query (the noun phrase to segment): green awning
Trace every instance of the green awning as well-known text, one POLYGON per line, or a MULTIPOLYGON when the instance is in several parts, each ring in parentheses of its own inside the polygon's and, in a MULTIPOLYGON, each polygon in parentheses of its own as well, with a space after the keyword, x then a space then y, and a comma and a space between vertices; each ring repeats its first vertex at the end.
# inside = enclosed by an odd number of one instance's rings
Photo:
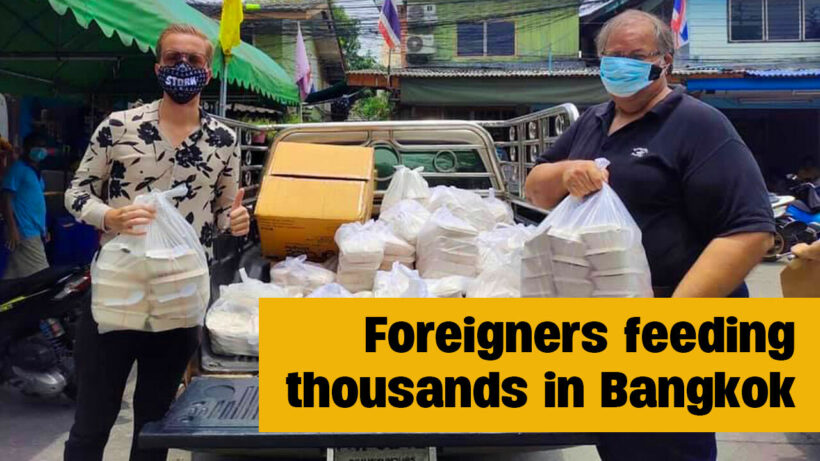
MULTIPOLYGON (((196 26, 208 36, 217 50, 213 64, 214 76, 220 76, 222 69, 222 56, 218 49, 218 23, 186 4, 184 0, 0 0, 0 91, 69 94, 126 91, 140 92, 146 76, 154 72, 151 66, 145 67, 154 59, 148 52, 153 52, 156 41, 162 30, 171 23, 186 23, 196 26), (115 32, 119 40, 112 39, 115 32)), ((283 104, 294 105, 299 103, 298 90, 292 79, 275 61, 258 49, 244 42, 233 50, 234 57, 228 64, 228 82, 265 96, 283 104)), ((156 89, 156 84, 149 78, 148 82, 156 89)))
POLYGON ((471 78, 401 78, 401 103, 409 105, 490 106, 541 105, 558 104, 568 102, 585 106, 607 101, 609 98, 598 77, 588 77, 471 78))

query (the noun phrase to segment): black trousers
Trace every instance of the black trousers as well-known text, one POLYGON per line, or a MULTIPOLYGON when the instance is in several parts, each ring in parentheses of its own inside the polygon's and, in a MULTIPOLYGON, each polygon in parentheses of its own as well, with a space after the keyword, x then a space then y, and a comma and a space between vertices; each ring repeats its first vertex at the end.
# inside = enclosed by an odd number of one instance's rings
POLYGON ((128 376, 135 360, 137 364, 137 379, 133 402, 134 424, 130 461, 166 460, 167 450, 140 450, 137 446, 137 436, 145 423, 161 419, 174 399, 187 364, 199 344, 200 327, 172 330, 158 333, 135 331, 118 331, 100 334, 89 311, 79 321, 74 352, 78 391, 75 419, 65 446, 64 461, 101 461, 110 431, 119 413, 128 376))
POLYGON ((599 435, 600 439, 597 449, 602 461, 714 461, 717 457, 717 451, 715 433, 608 433, 599 435))

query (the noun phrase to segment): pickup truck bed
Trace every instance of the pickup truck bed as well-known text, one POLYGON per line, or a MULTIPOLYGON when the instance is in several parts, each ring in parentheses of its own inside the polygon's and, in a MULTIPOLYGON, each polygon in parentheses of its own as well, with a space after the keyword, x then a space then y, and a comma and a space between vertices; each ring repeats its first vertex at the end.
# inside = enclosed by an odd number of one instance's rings
POLYGON ((219 378, 207 377, 193 380, 185 392, 173 405, 163 420, 146 425, 140 436, 140 445, 146 447, 173 447, 192 451, 250 455, 280 458, 324 458, 326 448, 341 447, 439 447, 439 457, 493 452, 507 447, 509 451, 531 451, 559 446, 595 444, 595 434, 579 433, 278 433, 258 433, 258 378, 219 378))

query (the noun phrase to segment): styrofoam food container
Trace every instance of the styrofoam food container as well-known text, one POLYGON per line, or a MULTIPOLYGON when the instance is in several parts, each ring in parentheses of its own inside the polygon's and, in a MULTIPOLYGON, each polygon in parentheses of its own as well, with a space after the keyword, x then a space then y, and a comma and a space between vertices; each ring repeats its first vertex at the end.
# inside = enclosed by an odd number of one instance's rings
POLYGON ((632 245, 633 233, 632 229, 611 225, 604 226, 590 226, 582 229, 579 234, 581 239, 588 247, 590 252, 597 252, 598 250, 610 248, 626 248, 632 245))
POLYGON ((592 266, 597 271, 611 271, 621 269, 632 269, 646 267, 647 263, 645 256, 638 248, 609 248, 587 253, 586 257, 592 266))
MULTIPOLYGON (((125 329, 136 330, 145 330, 149 316, 147 312, 140 308, 139 310, 132 310, 105 306, 94 304, 92 307, 92 315, 99 328, 105 330, 121 330, 125 329)), ((143 303, 139 306, 143 305, 148 306, 148 303, 143 303)))
POLYGON ((202 262, 195 251, 186 247, 178 247, 173 249, 163 249, 147 251, 145 257, 145 267, 149 278, 157 278, 190 271, 194 270, 202 266, 202 262))
POLYGON ((337 273, 336 282, 343 286, 352 293, 358 292, 359 291, 372 290, 375 277, 377 271, 373 270, 371 271, 345 271, 337 273))
POLYGON ((190 271, 153 279, 148 282, 150 294, 160 299, 172 296, 184 297, 193 295, 197 291, 207 297, 210 295, 210 281, 207 268, 199 268, 190 271))
POLYGON ((547 256, 537 256, 535 257, 522 257, 521 264, 522 276, 524 278, 551 274, 553 273, 551 261, 547 256))
POLYGON ((552 277, 545 275, 543 276, 539 276, 524 278, 521 281, 521 297, 554 297, 555 290, 552 277))
POLYGON ((581 259, 557 256, 553 256, 552 262, 555 278, 578 279, 585 279, 588 277, 590 270, 589 264, 585 260, 581 259))
POLYGON ((586 246, 577 234, 552 228, 548 234, 550 245, 550 250, 553 256, 562 256, 583 259, 587 250, 586 246))
POLYGON ((145 285, 138 282, 132 282, 120 279, 114 280, 108 279, 98 276, 95 271, 95 276, 92 280, 92 300, 95 304, 110 305, 125 305, 134 304, 141 301, 147 294, 145 285))
POLYGON ((458 262, 454 262, 433 257, 434 258, 417 259, 416 266, 422 278, 440 278, 448 276, 457 275, 472 277, 476 275, 477 268, 475 262, 472 264, 463 264, 458 262))
POLYGON ((557 295, 560 297, 576 298, 581 297, 590 297, 593 291, 593 283, 587 280, 556 278, 554 279, 557 295))
POLYGON ((338 265, 340 271, 354 272, 359 271, 373 271, 377 270, 383 260, 383 254, 380 258, 363 261, 360 259, 356 259, 352 260, 347 258, 344 254, 340 254, 338 265))
POLYGON ((165 318, 174 318, 187 317, 193 315, 204 314, 208 304, 208 300, 203 298, 199 292, 194 295, 180 298, 165 302, 158 300, 155 296, 150 296, 146 299, 151 306, 150 314, 152 317, 165 318))
POLYGON ((592 279, 596 290, 608 292, 638 292, 644 284, 647 276, 643 273, 638 271, 623 271, 619 273, 615 271, 606 271, 604 272, 592 272, 592 279))
POLYGON ((544 232, 534 236, 524 243, 523 257, 532 257, 538 255, 551 255, 550 240, 546 232, 544 232))

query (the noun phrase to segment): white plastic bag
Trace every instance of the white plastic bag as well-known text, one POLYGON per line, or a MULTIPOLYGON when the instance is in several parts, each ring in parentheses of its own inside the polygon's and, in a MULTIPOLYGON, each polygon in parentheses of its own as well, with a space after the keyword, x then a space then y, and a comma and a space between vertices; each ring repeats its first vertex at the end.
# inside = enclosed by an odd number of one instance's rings
POLYGON ((496 223, 514 224, 514 214, 509 204, 495 197, 495 191, 492 187, 489 191, 489 196, 484 199, 496 223))
POLYGON ((405 240, 395 234, 392 229, 387 223, 380 221, 374 221, 371 228, 377 233, 384 243, 384 253, 385 257, 389 256, 400 257, 410 257, 414 256, 416 252, 416 248, 405 240))
POLYGON ((479 252, 478 269, 479 273, 505 266, 509 270, 517 270, 521 259, 521 252, 525 243, 533 234, 535 230, 535 226, 526 226, 522 224, 509 225, 501 223, 497 225, 492 231, 482 232, 477 238, 476 242, 479 252))
MULTIPOLYGON (((564 199, 537 228, 535 234, 525 245, 521 271, 522 296, 595 297, 652 297, 651 275, 641 240, 641 231, 618 196, 607 183, 602 189, 582 199, 570 196, 564 199)), ((601 158, 595 160, 600 169, 606 168, 610 162, 601 158)))
POLYGON ((419 235, 417 247, 416 266, 420 274, 425 278, 439 278, 454 275, 472 277, 476 275, 478 252, 476 245, 477 230, 468 223, 457 217, 445 206, 435 211, 419 235))
POLYGON ((403 165, 396 165, 394 174, 384 195, 381 205, 381 212, 386 211, 402 200, 409 199, 424 201, 430 194, 430 190, 427 182, 422 176, 423 167, 418 167, 414 169, 410 169, 403 165))
POLYGON ((396 235, 402 238, 412 245, 416 245, 417 241, 418 235, 424 225, 430 218, 431 214, 418 200, 406 199, 400 201, 386 210, 384 208, 380 213, 379 220, 388 224, 396 235))
POLYGON ((324 285, 318 288, 307 296, 305 298, 352 298, 353 296, 350 292, 341 285, 337 283, 329 283, 331 284, 324 285))
POLYGON ((322 286, 334 282, 335 278, 335 273, 317 264, 311 263, 306 261, 307 255, 301 255, 297 257, 289 257, 273 266, 270 271, 272 282, 286 288, 293 288, 304 296, 322 286))
POLYGON ((459 276, 449 276, 436 279, 425 279, 429 292, 432 297, 447 298, 460 298, 464 297, 474 279, 469 277, 459 276))
POLYGON ((469 298, 517 298, 521 297, 521 280, 519 276, 519 272, 510 267, 499 266, 499 267, 482 272, 469 286, 466 295, 469 298))
POLYGON ((371 220, 364 224, 357 222, 345 224, 339 227, 335 235, 335 240, 340 249, 336 281, 351 292, 372 290, 374 277, 384 258, 385 243, 379 229, 375 227, 375 222, 371 220))
POLYGON ((120 234, 107 243, 96 256, 92 269, 92 312, 100 333, 118 330, 163 331, 179 328, 201 325, 210 297, 210 278, 206 257, 197 234, 171 202, 171 198, 183 196, 187 193, 187 187, 183 185, 167 191, 155 191, 135 197, 134 204, 152 205, 156 210, 156 218, 144 227, 146 234, 137 236, 120 234))
POLYGON ((488 203, 484 201, 481 196, 472 191, 460 189, 450 186, 436 186, 431 189, 431 194, 427 202, 427 207, 429 211, 434 212, 443 207, 447 208, 457 217, 467 222, 479 231, 486 231, 490 230, 495 226, 496 222, 488 203))
POLYGON ((377 298, 426 298, 430 297, 425 281, 421 279, 418 272, 396 262, 389 272, 383 271, 379 271, 376 275, 374 283, 373 295, 377 298))
POLYGON ((231 355, 258 356, 259 340, 259 298, 284 298, 288 296, 284 289, 274 284, 268 284, 248 277, 244 269, 240 269, 241 282, 220 287, 220 297, 210 308, 205 318, 205 324, 208 329, 212 349, 218 354, 231 355))

